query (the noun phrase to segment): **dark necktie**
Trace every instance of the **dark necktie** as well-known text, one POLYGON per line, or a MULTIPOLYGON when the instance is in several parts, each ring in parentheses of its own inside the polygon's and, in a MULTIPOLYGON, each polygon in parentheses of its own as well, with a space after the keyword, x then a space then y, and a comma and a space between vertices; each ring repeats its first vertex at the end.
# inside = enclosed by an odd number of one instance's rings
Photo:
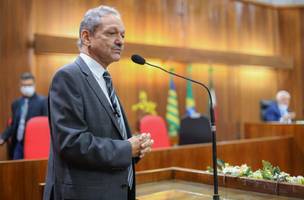
MULTIPOLYGON (((121 114, 121 111, 119 106, 118 103, 115 91, 113 86, 112 79, 108 71, 105 71, 103 75, 103 77, 105 81, 108 93, 112 106, 114 114, 117 116, 117 120, 120 128, 123 134, 123 139, 128 140, 126 130, 123 118, 121 114)), ((132 163, 128 168, 128 184, 130 188, 132 188, 133 180, 133 172, 132 163)))
POLYGON ((113 111, 116 116, 119 117, 120 117, 120 113, 118 107, 118 105, 116 99, 116 94, 112 83, 112 79, 108 71, 105 71, 103 75, 103 77, 105 81, 108 93, 112 106, 113 111))

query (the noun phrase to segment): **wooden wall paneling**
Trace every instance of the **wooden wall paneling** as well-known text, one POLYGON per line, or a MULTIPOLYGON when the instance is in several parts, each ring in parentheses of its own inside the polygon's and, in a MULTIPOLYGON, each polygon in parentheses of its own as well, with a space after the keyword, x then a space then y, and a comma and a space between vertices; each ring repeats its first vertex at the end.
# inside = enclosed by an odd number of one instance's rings
POLYGON ((78 33, 80 21, 87 10, 93 7, 98 7, 102 2, 98 0, 94 0, 80 1, 82 0, 74 1, 60 1, 56 0, 51 2, 46 3, 42 0, 33 0, 34 9, 32 12, 34 13, 33 32, 36 33, 43 33, 51 35, 67 36, 74 37, 78 36, 78 33))
POLYGON ((304 98, 303 83, 304 83, 303 74, 303 65, 304 61, 303 54, 304 49, 303 48, 303 26, 303 9, 281 9, 279 13, 280 37, 281 49, 280 49, 282 56, 293 57, 295 66, 293 70, 289 72, 278 70, 278 89, 285 89, 290 92, 292 97, 291 101, 291 105, 292 109, 296 112, 298 120, 299 119, 303 118, 304 110, 303 102, 304 98))
MULTIPOLYGON (((102 4, 113 6, 120 10, 124 19, 127 32, 126 42, 173 46, 197 49, 209 49, 217 51, 230 51, 245 54, 256 54, 262 56, 270 56, 284 54, 283 59, 296 56, 297 62, 297 69, 291 72, 278 70, 265 70, 252 67, 252 71, 247 74, 241 68, 231 69, 231 64, 223 66, 224 71, 215 72, 215 85, 218 95, 220 119, 218 121, 218 136, 219 140, 238 138, 242 129, 242 122, 247 121, 257 121, 259 116, 257 103, 262 98, 271 98, 279 88, 294 88, 290 91, 294 97, 292 105, 297 111, 301 119, 303 97, 300 86, 303 82, 301 67, 301 51, 292 48, 299 49, 301 24, 301 10, 293 9, 289 11, 254 5, 237 1, 225 0, 199 1, 201 0, 180 1, 160 0, 151 2, 147 0, 139 1, 132 0, 126 1, 105 1, 101 2, 97 0, 83 1, 63 1, 55 0, 46 4, 41 0, 35 0, 21 11, 16 10, 10 13, 18 13, 18 16, 10 19, 17 19, 20 13, 21 22, 30 23, 32 26, 19 26, 34 33, 70 37, 77 37, 80 20, 87 9, 102 4), (254 80, 251 73, 256 70, 261 72, 261 76, 254 80), (233 81, 231 77, 243 76, 233 81), (33 16, 29 19, 24 12, 33 16), (296 30, 293 34, 290 30, 296 30)), ((120 96, 132 118, 132 127, 135 127, 137 115, 129 111, 136 97, 127 97, 125 91, 136 90, 131 94, 136 96, 141 88, 149 91, 149 98, 157 100, 159 112, 164 115, 168 84, 168 79, 152 78, 156 76, 165 77, 155 72, 143 72, 150 78, 142 79, 141 83, 129 88, 121 81, 127 78, 116 79, 117 90, 124 95, 120 96), (159 85, 164 89, 155 91, 155 85, 159 85)), ((55 55, 37 55, 32 63, 33 66, 26 66, 25 69, 33 69, 37 77, 37 86, 40 93, 47 94, 48 84, 56 69, 72 59, 55 55)), ((18 72, 12 72, 18 68, 11 67, 0 73, 10 78, 5 85, 1 86, 6 92, 16 85, 18 72), (7 76, 11 71, 14 77, 7 76)), ((205 97, 198 88, 194 87, 196 101, 199 106, 198 110, 206 111, 206 102, 205 97)), ((9 105, 12 99, 19 94, 15 90, 1 101, 3 115, 8 115, 9 105)), ((177 80, 180 104, 180 113, 184 113, 185 84, 177 80)), ((206 74, 208 62, 196 64, 201 70, 196 78, 208 83, 206 74)), ((16 43, 22 42, 14 38, 25 38, 28 31, 22 31, 15 34, 23 35, 20 37, 12 37, 7 33, 3 40, 2 45, 7 44, 13 38, 16 43)), ((118 71, 134 78, 136 68, 132 68, 131 76, 126 68, 118 71)), ((19 65, 26 63, 23 59, 15 59, 13 65, 19 65)), ((162 58, 159 63, 177 60, 176 58, 162 58)), ((26 57, 27 53, 22 53, 14 48, 14 53, 18 52, 18 56, 26 57)), ((180 63, 177 68, 188 64, 180 63)), ((123 67, 129 67, 123 61, 123 67)), ((7 66, 12 64, 7 63, 0 66, 7 66)), ((7 16, 7 8, 3 13, 7 16)), ((185 70, 179 70, 184 74, 185 70)), ((2 119, 2 123, 4 127, 4 119, 2 119)))
MULTIPOLYGON (((201 63, 219 63, 229 65, 251 65, 273 67, 288 69, 292 69, 292 60, 287 58, 283 59, 279 56, 274 55, 272 56, 265 56, 232 52, 226 51, 219 51, 199 49, 180 47, 171 46, 155 45, 139 44, 135 43, 125 43, 125 49, 122 55, 130 58, 134 54, 138 53, 144 57, 166 60, 173 60, 181 62, 190 63, 200 62, 201 63)), ((79 52, 76 44, 77 42, 77 38, 65 37, 52 36, 39 34, 35 34, 35 39, 33 44, 36 54, 56 53, 73 54, 78 54, 79 52)))
MULTIPOLYGON (((127 31, 126 42, 159 45, 165 45, 189 48, 208 49, 219 51, 230 51, 239 52, 244 54, 274 55, 278 52, 279 34, 277 16, 278 10, 270 8, 257 6, 228 0, 202 1, 195 0, 187 1, 127 1, 123 2, 115 1, 106 1, 101 3, 113 6, 121 11, 127 31)), ((260 98, 268 98, 273 96, 267 94, 274 93, 277 89, 277 84, 263 79, 261 84, 270 82, 270 86, 260 91, 260 86, 256 86, 254 81, 246 82, 247 74, 243 79, 235 76, 242 75, 239 68, 230 69, 231 65, 221 67, 221 72, 215 72, 215 85, 218 96, 220 118, 218 122, 218 136, 219 140, 239 138, 242 131, 243 116, 247 119, 254 121, 259 119, 258 107, 257 105, 260 98), (248 94, 258 94, 248 102, 241 100, 248 94), (245 82, 247 86, 240 86, 245 82), (231 76, 237 79, 232 80, 231 76)), ((77 37, 79 20, 87 8, 98 5, 98 1, 77 2, 60 4, 58 0, 47 6, 40 0, 36 0, 36 12, 40 19, 35 22, 35 33, 42 34, 48 34, 62 36, 77 37), (49 21, 48 25, 44 24, 42 19, 47 18, 46 13, 56 11, 57 16, 49 21), (59 12, 55 10, 65 10, 59 12), (68 17, 73 14, 73 18, 68 17)), ((125 106, 133 128, 138 117, 130 108, 137 96, 140 89, 148 91, 149 98, 156 101, 159 106, 158 111, 163 117, 165 113, 168 83, 168 78, 160 79, 153 76, 165 77, 158 72, 145 72, 139 71, 144 78, 139 84, 127 86, 125 77, 115 80, 116 87, 125 106), (132 94, 136 97, 125 96, 130 89, 135 90, 132 94), (160 86, 161 90, 155 90, 155 85, 160 86)), ((196 71, 195 78, 208 84, 208 58, 204 63, 195 64, 196 71)), ((206 95, 197 87, 193 87, 199 111, 206 113, 207 105, 206 95)), ((177 80, 177 89, 179 94, 180 114, 184 114, 185 83, 177 80)), ((131 67, 130 70, 120 69, 122 65, 129 68, 130 65, 123 61, 117 71, 122 72, 133 79, 137 69, 131 67)), ((162 60, 156 62, 166 62, 184 57, 173 58, 161 57, 168 54, 167 51, 157 53, 162 60)), ((264 79, 271 79, 276 76, 276 71, 269 71, 264 79)), ((37 66, 43 66, 42 59, 37 57, 37 66)), ((112 70, 116 77, 122 77, 116 73, 113 66, 112 70)), ((176 66, 186 66, 188 62, 176 66)), ((181 74, 186 74, 185 70, 181 70, 181 74)), ((56 62, 52 68, 57 69, 56 62)), ((140 52, 146 52, 145 47, 140 52)), ((49 86, 42 86, 43 89, 49 86)), ((253 66, 252 71, 256 71, 253 66)))
MULTIPOLYGON (((236 70, 232 67, 226 67, 209 62, 207 65, 197 64, 193 63, 193 78, 208 84, 208 67, 213 66, 214 70, 213 77, 216 91, 222 91, 217 93, 219 115, 219 130, 223 131, 220 136, 219 140, 238 138, 242 130, 239 125, 240 124, 248 119, 255 121, 259 121, 259 100, 265 98, 272 99, 276 91, 276 85, 272 83, 272 80, 276 78, 275 70, 266 68, 242 67, 236 70), (229 112, 225 108, 231 108, 227 102, 231 98, 229 93, 226 91, 230 91, 228 86, 231 86, 231 91, 236 91, 241 89, 239 94, 244 95, 232 99, 231 104, 239 105, 243 102, 242 106, 238 106, 229 112), (241 107, 247 107, 251 108, 243 110, 242 118, 231 118, 229 114, 239 111, 241 107), (239 86, 234 84, 228 84, 231 82, 239 83, 239 86), (274 86, 272 88, 269 87, 265 90, 266 85, 274 86), (227 75, 229 71, 235 72, 228 76, 227 75), (248 94, 248 90, 253 92, 248 94), (235 80, 242 80, 241 82, 235 80), (262 95, 255 95, 259 93, 262 95)), ((51 52, 59 51, 68 53, 70 48, 69 47, 75 46, 75 40, 52 37, 41 35, 36 35, 36 41, 37 53, 41 53, 40 49, 50 49, 51 52), (62 43, 66 43, 66 48, 61 49, 62 43)), ((126 59, 126 60, 111 68, 117 68, 118 65, 123 66, 120 71, 114 72, 115 75, 119 77, 121 72, 123 75, 128 74, 125 79, 116 78, 118 91, 129 91, 134 90, 134 99, 132 105, 136 102, 138 91, 132 84, 138 84, 130 79, 139 81, 131 74, 135 74, 135 71, 130 71, 131 67, 125 67, 133 65, 130 60, 126 59)), ((148 45, 140 45, 127 43, 125 55, 130 55, 134 52, 138 52, 141 46, 147 46, 144 55, 151 55, 151 57, 162 57, 155 54, 163 55, 167 52, 172 52, 172 50, 166 50, 167 47, 159 47, 148 45), (157 50, 147 50, 151 48, 151 49, 155 48, 157 50)), ((145 82, 153 88, 160 87, 166 82, 158 82, 153 77, 155 76, 151 76, 144 79, 143 84, 145 82)), ((156 101, 158 101, 160 106, 164 106, 160 113, 165 117, 165 110, 167 93, 163 93, 163 95, 157 95, 156 101), (161 96, 165 97, 162 101, 158 100, 161 96)), ((207 112, 207 103, 202 104, 201 102, 206 102, 207 96, 203 95, 204 98, 197 98, 197 106, 199 111, 205 113, 207 112)), ((169 67, 173 66, 177 67, 180 66, 184 68, 188 65, 185 63, 179 64, 168 61, 160 65, 169 67)), ((202 90, 194 85, 194 90, 197 96, 201 97, 202 90)), ((150 69, 154 70, 153 75, 165 75, 156 69, 150 69)), ((129 92, 123 94, 122 99, 127 101, 126 105, 131 108, 130 102, 124 98, 124 94, 130 94, 129 92)), ((147 71, 147 67, 136 66, 131 69, 138 69, 143 68, 147 71)), ((148 90, 153 99, 155 93, 151 93, 151 89, 148 90)), ((185 68, 180 74, 187 75, 185 68)), ((185 83, 180 86, 185 88, 185 83)), ((181 105, 184 105, 183 100, 181 100, 181 105)), ((187 52, 187 50, 179 49, 182 51, 187 52)), ((128 96, 126 98, 130 99, 132 97, 128 96)), ((183 107, 181 113, 184 114, 183 107)), ((46 52, 49 50, 45 50, 41 52, 46 52)), ((164 79, 156 79, 159 80, 166 80, 164 79)), ((175 51, 173 49, 173 56, 175 51)), ((130 123, 134 126, 133 122, 130 123)), ((180 95, 183 97, 186 95, 180 95)))
POLYGON ((224 83, 226 86, 225 90, 216 90, 217 93, 224 93, 222 98, 218 98, 218 107, 219 107, 218 111, 219 121, 222 117, 222 123, 220 120, 219 123, 224 127, 223 130, 226 130, 225 137, 226 140, 240 138, 241 133, 241 122, 243 110, 240 97, 242 93, 241 89, 240 91, 241 83, 240 70, 233 66, 227 71, 227 77, 224 83))
MULTIPOLYGON (((1 81, 0 88, 0 133, 3 131, 11 114, 11 103, 20 95, 19 88, 19 75, 23 72, 30 71, 30 52, 27 45, 31 32, 30 27, 30 23, 32 0, 17 0, 13 1, 5 0, 0 2, 0 22, 1 26, 0 43, 0 77, 1 81)), ((7 159, 6 145, 0 147, 0 160, 7 159)))
MULTIPOLYGON (((250 121, 255 122, 260 122, 260 99, 273 99, 277 91, 277 86, 275 81, 276 77, 276 72, 274 69, 270 69, 264 68, 256 69, 253 67, 245 67, 240 69, 239 73, 240 85, 240 97, 239 95, 242 111, 240 120, 240 124, 250 121)), ((243 134, 242 126, 241 131, 243 134)))
POLYGON ((36 57, 36 69, 35 73, 37 77, 36 80, 37 84, 36 85, 37 92, 43 95, 48 95, 48 92, 50 84, 52 80, 52 78, 55 73, 59 68, 68 63, 72 62, 76 59, 76 55, 66 55, 62 56, 62 55, 55 54, 53 55, 41 55, 36 57))

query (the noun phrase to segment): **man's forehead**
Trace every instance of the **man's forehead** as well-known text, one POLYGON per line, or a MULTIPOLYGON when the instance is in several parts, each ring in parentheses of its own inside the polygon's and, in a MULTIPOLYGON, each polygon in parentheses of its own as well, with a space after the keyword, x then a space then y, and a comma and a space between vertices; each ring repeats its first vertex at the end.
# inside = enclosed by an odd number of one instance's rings
POLYGON ((101 18, 101 26, 99 27, 104 28, 115 28, 120 30, 124 30, 124 25, 120 17, 119 17, 115 15, 107 15, 101 18))
POLYGON ((20 81, 22 85, 23 84, 33 84, 34 82, 34 80, 32 79, 25 79, 20 81))

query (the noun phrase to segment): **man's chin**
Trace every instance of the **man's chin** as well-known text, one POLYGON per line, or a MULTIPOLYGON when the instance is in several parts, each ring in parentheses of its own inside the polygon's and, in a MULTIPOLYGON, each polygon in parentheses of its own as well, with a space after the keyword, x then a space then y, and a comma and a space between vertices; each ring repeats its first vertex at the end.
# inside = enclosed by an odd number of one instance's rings
POLYGON ((119 54, 114 54, 112 57, 114 62, 119 61, 121 59, 121 55, 119 54))

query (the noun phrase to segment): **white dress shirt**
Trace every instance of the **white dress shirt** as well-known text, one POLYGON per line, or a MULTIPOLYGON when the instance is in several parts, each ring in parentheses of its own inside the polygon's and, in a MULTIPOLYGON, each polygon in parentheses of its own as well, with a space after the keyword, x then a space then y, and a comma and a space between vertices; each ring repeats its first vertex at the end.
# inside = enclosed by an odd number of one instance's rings
POLYGON ((106 71, 105 68, 92 58, 89 56, 83 53, 80 53, 80 56, 84 61, 89 68, 99 85, 107 99, 110 104, 111 105, 112 105, 111 101, 109 97, 105 81, 103 77, 104 72, 106 71))
MULTIPOLYGON (((89 68, 99 85, 107 99, 110 105, 113 107, 110 99, 109 96, 104 78, 103 77, 104 72, 106 71, 104 67, 101 65, 95 60, 89 56, 83 53, 80 53, 80 56, 84 61, 89 68)), ((121 113, 122 113, 120 105, 116 95, 115 101, 116 99, 118 111, 121 113)), ((123 121, 124 123, 124 119, 122 115, 121 118, 123 121)), ((125 125, 123 122, 123 127, 125 130, 125 125)))

